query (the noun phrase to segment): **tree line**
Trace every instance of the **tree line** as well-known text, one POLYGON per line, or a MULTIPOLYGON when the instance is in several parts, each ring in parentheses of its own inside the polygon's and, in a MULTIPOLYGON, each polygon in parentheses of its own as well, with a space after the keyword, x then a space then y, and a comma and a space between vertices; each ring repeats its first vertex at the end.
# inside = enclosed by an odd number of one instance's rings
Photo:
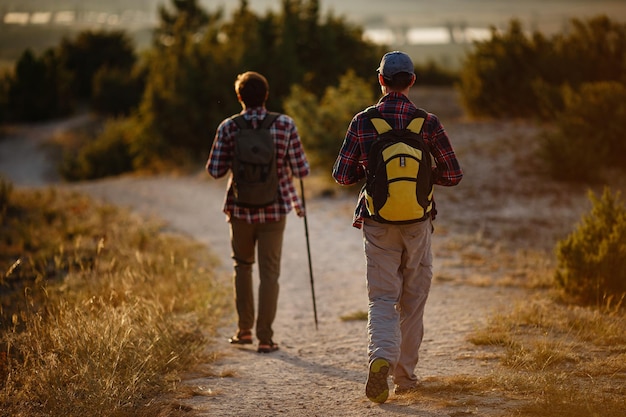
POLYGON ((169 5, 159 7, 159 25, 154 32, 152 47, 139 57, 128 35, 123 32, 82 32, 74 40, 64 39, 59 46, 37 56, 27 49, 18 61, 13 72, 4 75, 0 84, 0 121, 32 121, 64 116, 86 105, 117 122, 131 127, 132 132, 115 145, 116 149, 127 149, 126 163, 137 168, 171 155, 170 149, 179 149, 177 157, 183 158, 208 150, 215 127, 225 117, 240 110, 232 87, 237 74, 252 68, 266 75, 272 85, 268 107, 282 112, 282 103, 295 84, 321 95, 325 88, 336 83, 340 76, 350 70, 362 77, 370 78, 383 51, 381 47, 363 40, 361 28, 331 14, 321 17, 319 0, 282 0, 279 13, 268 12, 262 16, 251 11, 246 0, 242 0, 230 19, 225 18, 223 10, 206 11, 194 0, 172 0, 169 5))
MULTIPOLYGON (((298 121, 306 147, 315 153, 311 158, 328 166, 352 114, 370 104, 379 92, 373 72, 387 47, 364 41, 362 28, 330 13, 322 17, 318 0, 282 0, 279 12, 254 13, 243 0, 228 19, 221 8, 208 12, 194 0, 174 0, 159 9, 159 19, 150 48, 139 55, 125 31, 83 32, 38 56, 26 49, 11 72, 0 77, 0 122, 33 121, 65 116, 85 106, 103 116, 107 123, 96 134, 84 139, 80 148, 69 151, 61 169, 67 179, 92 178, 206 158, 217 123, 241 109, 232 90, 236 74, 251 69, 265 74, 271 85, 268 107, 276 111, 287 111, 298 121)), ((543 139, 541 152, 549 175, 558 178, 590 181, 602 178, 595 159, 599 156, 609 168, 620 168, 625 146, 626 25, 600 15, 587 21, 573 20, 568 31, 547 37, 538 32, 530 34, 514 19, 507 31, 492 30, 492 38, 473 44, 458 75, 430 64, 417 68, 420 83, 457 86, 467 113, 473 117, 537 119, 552 126, 543 139), (597 143, 597 153, 587 152, 583 142, 591 136, 597 143), (611 121, 598 126, 586 121, 601 118, 611 121)))

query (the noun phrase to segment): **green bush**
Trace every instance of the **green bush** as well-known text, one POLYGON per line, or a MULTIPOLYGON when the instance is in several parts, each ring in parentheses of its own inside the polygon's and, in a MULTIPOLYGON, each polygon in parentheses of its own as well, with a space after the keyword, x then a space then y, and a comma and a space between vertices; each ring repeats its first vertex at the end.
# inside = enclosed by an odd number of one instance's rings
POLYGON ((63 70, 58 54, 52 49, 45 51, 41 56, 37 56, 31 49, 25 51, 16 63, 13 74, 7 75, 3 83, 1 94, 6 94, 0 101, 5 102, 6 114, 4 118, 13 121, 37 121, 69 114, 72 108, 72 102, 69 87, 68 73, 63 70))
POLYGON ((130 144, 132 132, 132 122, 126 119, 112 120, 107 122, 102 133, 96 138, 80 149, 76 155, 66 155, 60 169, 62 175, 65 179, 72 180, 93 179, 122 174, 133 170, 133 157, 130 144))
POLYGON ((94 109, 101 114, 113 116, 128 116, 133 109, 136 109, 141 98, 143 85, 141 77, 137 77, 127 70, 113 68, 103 67, 94 74, 93 87, 93 96, 92 101, 94 109))
POLYGON ((577 90, 583 83, 598 82, 613 82, 626 83, 626 23, 612 22, 608 16, 598 16, 585 21, 573 19, 566 33, 557 34, 549 38, 538 32, 529 37, 518 21, 512 20, 508 31, 500 33, 493 27, 491 39, 476 44, 473 52, 468 54, 461 73, 460 91, 462 99, 468 113, 474 116, 501 117, 540 117, 550 119, 556 110, 561 110, 564 103, 559 93, 562 86, 568 85, 577 90))
POLYGON ((116 69, 130 72, 137 59, 135 54, 134 45, 128 34, 123 31, 91 31, 87 30, 79 33, 74 39, 63 39, 60 45, 57 49, 59 58, 63 64, 63 68, 71 74, 71 86, 73 96, 82 99, 92 99, 94 75, 102 68, 116 69))
POLYGON ((4 224, 4 217, 8 208, 11 194, 13 190, 13 184, 9 181, 0 176, 0 224, 4 224))
POLYGON ((423 86, 452 86, 459 81, 459 75, 455 72, 443 68, 434 61, 431 61, 421 65, 416 65, 415 69, 417 77, 416 80, 416 85, 423 86))
POLYGON ((533 115, 537 101, 531 86, 539 76, 539 57, 534 42, 527 37, 519 21, 512 20, 508 32, 500 34, 493 27, 491 40, 476 44, 474 52, 468 55, 462 71, 460 88, 462 101, 469 114, 476 116, 507 117, 529 117, 533 115))
POLYGON ((621 203, 619 192, 613 195, 607 187, 599 200, 591 191, 589 196, 593 204, 591 212, 584 216, 577 229, 565 239, 559 242, 557 246, 558 267, 555 276, 556 285, 575 300, 583 304, 606 303, 613 299, 620 300, 626 293, 626 207, 621 203))
POLYGON ((354 72, 350 71, 340 78, 339 86, 326 88, 322 98, 318 100, 312 92, 306 91, 300 86, 293 87, 290 95, 285 101, 284 106, 286 111, 295 121, 304 146, 312 166, 329 173, 336 158, 347 129, 354 114, 375 103, 371 84, 356 76, 354 72))
POLYGON ((565 108, 556 118, 556 129, 544 135, 540 153, 551 176, 556 179, 574 181, 601 181, 607 168, 624 170, 623 158, 626 153, 626 86, 616 82, 601 82, 582 85, 579 92, 566 87, 563 93, 565 108))

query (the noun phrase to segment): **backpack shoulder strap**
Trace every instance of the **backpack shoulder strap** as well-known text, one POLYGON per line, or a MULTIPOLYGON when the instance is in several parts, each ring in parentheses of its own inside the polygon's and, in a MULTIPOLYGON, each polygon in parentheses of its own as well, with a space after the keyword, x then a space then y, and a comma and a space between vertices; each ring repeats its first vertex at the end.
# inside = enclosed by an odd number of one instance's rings
POLYGON ((269 129, 269 128, 272 124, 280 115, 280 113, 272 112, 268 112, 259 127, 259 129, 269 129))
POLYGON ((386 132, 392 130, 392 128, 388 122, 383 118, 378 109, 374 106, 373 106, 366 110, 365 115, 369 118, 377 132, 381 134, 386 132))
MULTIPOLYGON (((252 129, 252 125, 250 120, 246 120, 242 114, 238 114, 231 117, 231 118, 236 124, 240 130, 247 129, 252 129)), ((268 129, 280 114, 281 113, 267 112, 266 116, 258 127, 260 129, 268 129)))
POLYGON ((415 133, 421 133, 425 119, 427 115, 425 111, 421 109, 417 108, 413 114, 412 118, 408 125, 407 124, 407 129, 415 133))
MULTIPOLYGON (((366 110, 366 115, 370 120, 379 134, 384 133, 393 129, 389 123, 385 120, 379 111, 375 106, 373 106, 366 110)), ((423 109, 416 108, 406 129, 419 134, 421 131, 426 118, 427 114, 423 109)))
POLYGON ((231 121, 232 119, 236 124, 240 130, 249 129, 251 128, 250 123, 248 120, 246 120, 242 114, 238 114, 231 117, 231 121))

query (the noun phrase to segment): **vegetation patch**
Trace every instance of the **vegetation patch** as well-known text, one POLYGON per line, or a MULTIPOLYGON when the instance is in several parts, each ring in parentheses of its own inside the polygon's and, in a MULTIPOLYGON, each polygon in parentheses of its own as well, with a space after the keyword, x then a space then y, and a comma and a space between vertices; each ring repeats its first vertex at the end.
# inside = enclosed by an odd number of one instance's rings
POLYGON ((624 376, 626 372, 626 316, 620 306, 598 309, 560 304, 544 296, 539 296, 517 305, 510 311, 495 315, 486 327, 475 331, 468 339, 475 344, 503 347, 499 359, 502 366, 476 383, 483 390, 498 390, 501 395, 518 398, 516 409, 506 411, 521 416, 620 416, 626 406, 626 388, 624 376))
POLYGON ((79 415, 102 416, 147 416, 172 406, 154 399, 176 387, 181 372, 202 361, 208 361, 206 354, 209 338, 228 309, 225 285, 217 282, 212 272, 215 261, 204 247, 165 233, 159 223, 144 221, 112 207, 97 204, 82 195, 52 189, 31 191, 15 190, 5 181, 1 181, 0 203, 3 220, 0 244, 0 296, 2 301, 0 347, 0 403, 5 415, 19 416, 79 415))

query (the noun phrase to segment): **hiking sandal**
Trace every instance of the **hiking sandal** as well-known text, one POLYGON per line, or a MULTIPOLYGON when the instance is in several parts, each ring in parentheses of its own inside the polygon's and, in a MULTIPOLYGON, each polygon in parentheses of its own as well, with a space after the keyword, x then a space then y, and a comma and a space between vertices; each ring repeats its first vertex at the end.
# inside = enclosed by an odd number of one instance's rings
POLYGON ((250 330, 239 330, 236 335, 232 336, 234 337, 229 338, 229 343, 232 344, 237 344, 241 345, 248 344, 252 344, 253 342, 252 338, 252 334, 250 330))
POLYGON ((257 351, 259 353, 268 353, 273 352, 279 350, 279 348, 278 344, 274 343, 273 341, 259 343, 257 351))

